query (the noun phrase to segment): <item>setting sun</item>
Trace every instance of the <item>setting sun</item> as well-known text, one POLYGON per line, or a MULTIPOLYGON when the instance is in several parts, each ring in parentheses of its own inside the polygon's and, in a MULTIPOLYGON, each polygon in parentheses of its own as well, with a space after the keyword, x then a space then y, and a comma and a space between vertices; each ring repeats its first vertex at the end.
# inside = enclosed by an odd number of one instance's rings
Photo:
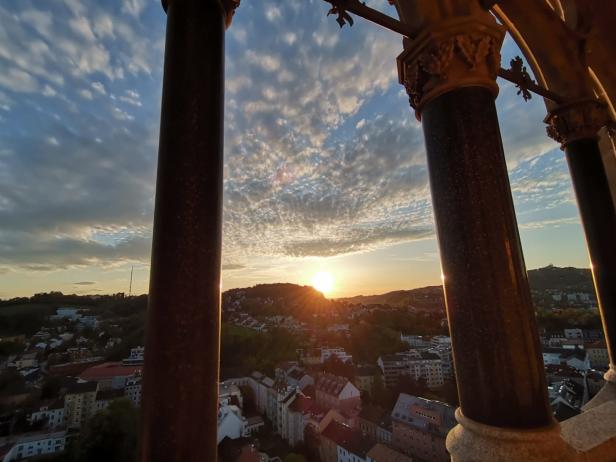
POLYGON ((334 283, 334 279, 330 272, 322 271, 316 273, 313 277, 311 283, 314 288, 319 291, 326 295, 332 291, 334 283))

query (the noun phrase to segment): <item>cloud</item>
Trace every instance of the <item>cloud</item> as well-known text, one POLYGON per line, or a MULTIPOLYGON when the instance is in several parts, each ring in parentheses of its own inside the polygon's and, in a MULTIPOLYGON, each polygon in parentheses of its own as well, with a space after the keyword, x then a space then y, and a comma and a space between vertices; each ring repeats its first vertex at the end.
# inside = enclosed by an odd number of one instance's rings
POLYGON ((82 281, 73 283, 75 285, 85 286, 94 285, 96 284, 96 282, 90 281, 82 281))
MULTIPOLYGON (((225 131, 224 225, 223 271, 245 270, 255 257, 299 258, 361 252, 433 236, 433 222, 422 132, 397 81, 395 59, 402 46, 397 36, 365 22, 340 30, 331 17, 326 19, 327 6, 317 2, 243 2, 227 35, 225 131)), ((88 267, 112 268, 127 262, 148 262, 151 243, 165 20, 164 14, 148 15, 145 8, 160 8, 156 2, 125 0, 119 5, 65 0, 63 5, 51 1, 44 10, 7 11, 0 6, 0 108, 18 114, 0 122, 0 267, 44 271, 61 268, 88 267)), ((572 198, 566 179, 566 166, 541 126, 542 102, 521 103, 513 88, 504 84, 497 102, 514 195, 521 223, 551 226, 558 220, 567 220, 572 198)), ((379 0, 369 4, 392 12, 386 1, 379 0)))
POLYGON ((0 73, 0 86, 4 86, 6 88, 15 92, 20 92, 31 93, 38 90, 38 85, 36 79, 31 75, 29 73, 17 68, 11 67, 0 73))
POLYGON ((123 0, 122 11, 136 17, 138 17, 141 13, 145 7, 145 0, 123 0))

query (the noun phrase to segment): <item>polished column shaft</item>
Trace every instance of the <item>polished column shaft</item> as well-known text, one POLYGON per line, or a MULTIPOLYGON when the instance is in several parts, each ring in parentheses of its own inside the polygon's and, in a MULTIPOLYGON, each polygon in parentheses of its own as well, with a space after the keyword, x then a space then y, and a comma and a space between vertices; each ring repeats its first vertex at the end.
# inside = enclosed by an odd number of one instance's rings
POLYGON ((144 372, 144 391, 141 422, 141 461, 216 461, 220 322, 220 286, 223 156, 224 11, 220 0, 170 0, 167 9, 167 28, 158 168, 144 372))
POLYGON ((598 144, 597 139, 583 139, 569 142, 565 148, 566 155, 581 216, 588 246, 592 268, 592 272, 610 358, 611 364, 616 364, 616 223, 616 212, 598 144))
POLYGON ((503 151, 493 93, 484 87, 465 87, 452 90, 426 103, 421 113, 427 153, 433 205, 441 256, 447 310, 452 339, 454 359, 462 413, 467 417, 481 423, 498 427, 531 428, 548 425, 552 422, 536 324, 519 237, 503 151))

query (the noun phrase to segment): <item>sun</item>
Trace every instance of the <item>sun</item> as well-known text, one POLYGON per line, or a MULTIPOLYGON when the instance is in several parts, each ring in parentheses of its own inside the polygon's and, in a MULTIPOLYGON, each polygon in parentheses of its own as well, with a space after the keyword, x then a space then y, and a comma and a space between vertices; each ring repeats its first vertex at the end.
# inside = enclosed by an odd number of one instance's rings
POLYGON ((326 271, 321 271, 316 273, 313 277, 311 281, 312 286, 317 290, 324 294, 328 294, 332 291, 334 284, 334 279, 331 273, 326 271))

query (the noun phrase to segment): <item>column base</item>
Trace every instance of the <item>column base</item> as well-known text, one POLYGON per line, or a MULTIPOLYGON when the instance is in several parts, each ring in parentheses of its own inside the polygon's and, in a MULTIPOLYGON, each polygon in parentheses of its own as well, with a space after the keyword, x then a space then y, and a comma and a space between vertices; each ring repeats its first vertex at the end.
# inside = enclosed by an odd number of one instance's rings
POLYGON ((452 462, 568 462, 574 460, 575 454, 561 437, 559 424, 555 422, 551 426, 535 429, 524 430, 520 429, 494 427, 477 422, 464 416, 459 408, 456 411, 456 418, 459 424, 450 431, 446 440, 446 446, 451 456, 452 462))
POLYGON ((587 411, 610 401, 616 401, 616 365, 610 364, 608 371, 604 375, 605 383, 601 390, 587 403, 583 406, 582 411, 586 412, 587 411))

